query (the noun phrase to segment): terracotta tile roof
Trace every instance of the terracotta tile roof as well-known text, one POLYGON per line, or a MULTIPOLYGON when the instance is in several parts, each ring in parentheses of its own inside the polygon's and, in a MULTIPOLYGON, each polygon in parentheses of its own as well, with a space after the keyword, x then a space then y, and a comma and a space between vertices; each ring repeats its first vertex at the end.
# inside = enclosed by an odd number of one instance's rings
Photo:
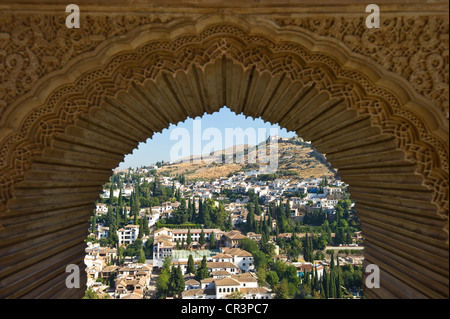
POLYGON ((232 276, 230 275, 232 274, 227 271, 223 270, 219 270, 212 273, 213 276, 232 276))
POLYGON ((207 262, 207 268, 239 268, 236 265, 230 262, 207 262))
POLYGON ((182 292, 182 296, 184 297, 193 296, 205 295, 205 289, 189 289, 191 290, 186 290, 182 292))
POLYGON ((254 287, 252 288, 240 288, 240 292, 244 294, 266 294, 271 292, 266 288, 264 287, 254 287))
POLYGON ((250 273, 249 272, 245 272, 247 273, 233 275, 230 277, 240 282, 257 282, 257 278, 250 273))
POLYGON ((232 239, 242 239, 247 237, 243 235, 243 234, 238 231, 232 231, 228 232, 224 234, 227 238, 232 239))
POLYGON ((190 279, 186 281, 185 284, 190 285, 200 285, 200 281, 199 283, 198 281, 194 279, 190 279))
POLYGON ((215 283, 216 286, 240 286, 239 280, 238 282, 237 280, 230 278, 224 278, 222 279, 216 280, 215 283))
POLYGON ((229 254, 223 253, 219 253, 217 254, 213 256, 212 255, 212 259, 218 259, 222 258, 226 259, 230 259, 234 258, 229 254))
POLYGON ((240 248, 230 248, 225 250, 224 249, 224 253, 232 256, 245 257, 252 257, 252 255, 251 253, 240 248))

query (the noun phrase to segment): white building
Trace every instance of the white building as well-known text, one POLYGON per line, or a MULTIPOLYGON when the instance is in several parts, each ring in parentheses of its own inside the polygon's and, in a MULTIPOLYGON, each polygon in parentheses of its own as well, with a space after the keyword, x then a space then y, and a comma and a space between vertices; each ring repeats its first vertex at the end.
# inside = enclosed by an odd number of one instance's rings
POLYGON ((134 241, 138 238, 139 232, 139 226, 137 225, 128 225, 123 228, 118 229, 117 232, 118 237, 119 245, 126 244, 126 245, 134 243, 134 241))
POLYGON ((182 293, 182 299, 226 299, 230 295, 237 292, 243 294, 244 299, 272 299, 274 294, 268 289, 264 287, 258 287, 257 279, 253 274, 249 273, 244 274, 230 275, 230 274, 216 278, 209 278, 202 280, 201 288, 187 290, 182 293))
MULTIPOLYGON (((124 188, 120 191, 122 192, 122 196, 126 197, 130 197, 131 196, 133 191, 134 191, 134 188, 132 187, 126 187, 128 188, 124 188)), ((120 194, 115 194, 113 195, 117 197, 120 194)))
POLYGON ((156 223, 160 218, 160 214, 161 213, 158 212, 154 213, 147 215, 146 216, 148 222, 148 226, 151 227, 155 225, 156 223))
POLYGON ((97 203, 96 206, 96 213, 99 214, 106 214, 108 212, 108 208, 106 204, 102 203, 97 203))
POLYGON ((172 257, 173 253, 173 249, 175 245, 172 241, 172 233, 170 229, 166 228, 162 228, 162 229, 155 231, 154 237, 153 248, 153 267, 162 267, 165 257, 172 257))
POLYGON ((232 256, 232 262, 239 267, 239 269, 243 272, 247 272, 251 270, 254 270, 254 259, 251 253, 242 249, 238 248, 224 248, 222 251, 224 255, 227 255, 232 256))
POLYGON ((309 200, 298 197, 291 197, 290 200, 290 206, 293 207, 294 205, 303 206, 308 204, 308 201, 309 200))
POLYGON ((108 238, 109 234, 109 227, 103 227, 99 226, 97 229, 97 240, 99 240, 103 238, 108 238))

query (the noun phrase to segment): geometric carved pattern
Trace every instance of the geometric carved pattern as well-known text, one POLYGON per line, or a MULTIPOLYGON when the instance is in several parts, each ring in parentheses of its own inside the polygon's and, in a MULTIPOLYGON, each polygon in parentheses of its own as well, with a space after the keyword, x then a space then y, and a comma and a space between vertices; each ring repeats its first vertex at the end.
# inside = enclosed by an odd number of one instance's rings
MULTIPOLYGON (((434 17, 408 16, 396 16, 383 20, 383 27, 378 30, 368 29, 363 18, 356 18, 329 16, 322 17, 280 18, 272 19, 281 26, 295 26, 321 36, 325 36, 340 40, 354 52, 369 57, 386 69, 402 76, 412 85, 417 92, 432 100, 448 119, 449 115, 448 87, 449 61, 448 54, 449 42, 449 20, 440 16, 434 17)), ((33 83, 44 75, 61 68, 72 58, 82 53, 92 51, 102 40, 125 34, 136 27, 152 23, 169 23, 174 17, 153 14, 133 17, 120 15, 108 16, 86 16, 86 25, 90 26, 82 31, 65 28, 65 16, 46 15, 10 14, 2 18, 0 25, 0 118, 6 106, 31 89, 33 83)))
POLYGON ((363 18, 354 19, 330 17, 305 19, 279 18, 274 20, 281 26, 296 26, 312 32, 317 35, 331 37, 339 40, 346 44, 352 51, 371 58, 385 69, 400 75, 406 79, 417 92, 434 102, 448 119, 449 115, 449 36, 449 19, 444 17, 410 16, 395 16, 384 19, 380 30, 368 29, 363 18))

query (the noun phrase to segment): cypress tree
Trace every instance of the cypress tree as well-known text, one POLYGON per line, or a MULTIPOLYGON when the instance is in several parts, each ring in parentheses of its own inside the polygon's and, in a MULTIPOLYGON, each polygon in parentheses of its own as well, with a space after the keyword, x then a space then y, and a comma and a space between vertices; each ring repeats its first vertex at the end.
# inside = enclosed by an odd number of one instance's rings
POLYGON ((121 189, 119 189, 118 205, 118 207, 121 207, 123 204, 123 198, 121 189))
POLYGON ((113 189, 113 184, 112 182, 110 188, 109 203, 111 205, 113 205, 114 196, 113 189))
POLYGON ((134 202, 134 195, 133 197, 134 192, 133 191, 130 197, 130 216, 133 212, 134 202))
POLYGON ((210 237, 210 248, 213 249, 214 249, 216 245, 215 240, 215 236, 214 232, 211 232, 210 237))
POLYGON ((288 199, 285 207, 285 218, 288 219, 292 216, 289 215, 291 215, 290 210, 290 204, 288 199))
POLYGON ((186 240, 188 247, 192 242, 192 241, 190 229, 188 229, 187 238, 187 242, 186 240))
POLYGON ((173 268, 170 275, 169 280, 169 295, 177 295, 182 294, 180 293, 184 291, 185 285, 184 280, 180 266, 178 265, 179 266, 173 268))
POLYGON ((324 298, 328 299, 329 297, 329 276, 327 271, 324 267, 322 279, 323 290, 323 294, 324 298))
POLYGON ((246 230, 247 232, 251 232, 255 231, 255 218, 253 206, 250 205, 248 208, 247 221, 246 230))
POLYGON ((308 233, 306 233, 305 243, 303 253, 305 261, 310 262, 312 257, 311 254, 310 242, 308 233))
POLYGON ((143 237, 144 233, 144 228, 143 223, 144 225, 143 219, 140 219, 139 224, 139 229, 138 238, 141 239, 143 237))
POLYGON ((320 294, 322 298, 326 298, 325 293, 323 278, 322 279, 321 281, 320 279, 320 294))
POLYGON ((341 298, 342 296, 342 292, 341 288, 342 284, 342 271, 340 268, 338 253, 336 257, 337 262, 336 273, 337 271, 336 280, 337 298, 341 298))
POLYGON ((341 273, 340 269, 337 269, 336 284, 336 298, 340 298, 342 297, 341 282, 341 273))
POLYGON ((211 222, 211 218, 210 213, 211 207, 207 201, 205 199, 205 202, 203 206, 202 204, 203 212, 203 224, 206 226, 204 227, 209 227, 211 222))
POLYGON ((91 222, 91 229, 92 233, 95 233, 96 231, 96 215, 94 215, 93 217, 92 215, 91 222))
POLYGON ((148 236, 150 233, 150 232, 148 224, 147 218, 144 218, 143 221, 143 230, 144 234, 148 236))
POLYGON ((193 216, 192 211, 192 207, 191 200, 192 199, 188 198, 187 210, 188 214, 188 221, 192 221, 193 216))
POLYGON ((195 269, 194 262, 192 255, 190 254, 188 259, 187 268, 187 273, 191 273, 193 274, 195 273, 195 269))
POLYGON ((334 252, 332 249, 331 254, 330 269, 331 270, 335 269, 334 268, 334 252))
POLYGON ((231 231, 233 227, 231 215, 228 215, 226 226, 226 229, 229 231, 231 231))
POLYGON ((199 242, 200 245, 204 245, 206 243, 205 238, 205 234, 203 230, 203 229, 202 227, 200 235, 199 242))
POLYGON ((199 281, 204 279, 208 277, 209 277, 209 272, 207 266, 206 256, 204 256, 201 262, 201 264, 198 270, 197 271, 197 278, 199 281))
POLYGON ((335 271, 333 270, 331 271, 330 272, 330 298, 336 298, 336 284, 335 271))
POLYGON ((197 221, 199 224, 203 224, 204 223, 203 208, 203 202, 201 198, 199 198, 199 207, 197 217, 197 221))
POLYGON ((313 286, 315 291, 319 290, 319 282, 318 284, 319 279, 318 278, 317 267, 314 267, 314 277, 313 286))

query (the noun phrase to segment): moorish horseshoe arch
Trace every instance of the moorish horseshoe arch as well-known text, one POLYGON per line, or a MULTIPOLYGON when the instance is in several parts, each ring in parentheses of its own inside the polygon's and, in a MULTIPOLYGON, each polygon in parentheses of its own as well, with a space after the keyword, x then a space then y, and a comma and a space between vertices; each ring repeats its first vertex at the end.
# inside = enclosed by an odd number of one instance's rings
POLYGON ((87 222, 101 187, 115 167, 142 141, 174 123, 217 111, 224 105, 236 112, 281 125, 312 141, 351 187, 352 198, 356 201, 366 240, 365 262, 379 264, 381 271, 381 289, 365 291, 369 298, 448 298, 448 122, 429 100, 416 93, 406 80, 361 55, 353 53, 339 41, 319 36, 294 26, 286 26, 228 15, 207 14, 194 20, 176 19, 164 25, 158 23, 139 26, 122 36, 105 40, 93 51, 78 55, 60 69, 43 76, 30 91, 8 106, 0 119, 1 171, 0 259, 0 297, 20 298, 80 297, 84 291, 65 287, 65 266, 73 262, 82 268, 87 222))

